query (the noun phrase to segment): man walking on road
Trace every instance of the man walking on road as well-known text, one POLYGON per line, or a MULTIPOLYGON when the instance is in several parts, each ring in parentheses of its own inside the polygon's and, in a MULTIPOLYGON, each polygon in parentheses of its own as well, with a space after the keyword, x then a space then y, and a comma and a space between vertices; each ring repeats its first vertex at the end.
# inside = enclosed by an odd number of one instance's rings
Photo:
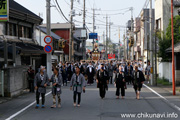
POLYGON ((122 100, 124 98, 125 94, 125 84, 126 86, 125 80, 125 76, 123 72, 122 73, 122 68, 120 64, 119 68, 119 72, 116 74, 115 78, 116 92, 117 99, 119 99, 120 91, 121 88, 121 92, 122 100))
POLYGON ((78 95, 78 105, 76 106, 80 107, 81 97, 82 90, 84 92, 85 92, 86 82, 85 84, 85 79, 83 75, 83 74, 80 73, 80 69, 78 65, 76 65, 75 70, 76 73, 74 73, 71 79, 70 84, 70 90, 73 90, 74 94, 73 96, 74 102, 74 108, 76 105, 76 98, 78 95))
POLYGON ((131 84, 132 80, 132 77, 133 67, 130 63, 129 61, 125 68, 126 80, 128 83, 129 84, 131 84))
POLYGON ((51 108, 56 108, 56 94, 58 98, 58 106, 60 109, 61 105, 61 100, 60 95, 62 91, 61 90, 61 86, 63 82, 62 83, 63 79, 61 73, 57 72, 60 70, 58 68, 54 68, 54 73, 51 78, 50 82, 52 82, 52 87, 53 85, 52 89, 53 101, 53 106, 52 104, 51 108))
POLYGON ((45 108, 44 103, 45 105, 45 98, 46 88, 49 81, 48 75, 44 72, 46 71, 44 66, 41 66, 40 68, 40 72, 36 74, 34 82, 35 89, 36 91, 36 100, 37 104, 35 108, 37 108, 35 109, 39 108, 39 100, 41 94, 42 100, 42 108, 45 108))
POLYGON ((133 82, 132 80, 134 88, 136 95, 136 99, 138 99, 139 101, 140 96, 140 92, 142 87, 142 83, 143 84, 145 80, 144 75, 142 71, 138 70, 138 66, 135 66, 135 71, 133 73, 133 82))
POLYGON ((107 83, 108 85, 109 76, 107 71, 105 70, 104 69, 104 64, 101 64, 101 69, 97 71, 97 86, 99 89, 100 96, 103 100, 104 99, 106 92, 106 91, 108 88, 107 83))

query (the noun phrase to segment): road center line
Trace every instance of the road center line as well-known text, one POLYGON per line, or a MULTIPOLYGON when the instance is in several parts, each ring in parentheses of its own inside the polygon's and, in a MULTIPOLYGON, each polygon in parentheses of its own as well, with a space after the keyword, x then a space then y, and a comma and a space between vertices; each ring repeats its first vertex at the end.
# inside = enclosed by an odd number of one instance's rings
MULTIPOLYGON (((33 102, 24 108, 14 114, 4 120, 10 120, 18 115, 32 106, 37 102, 35 101, 33 102)), ((47 93, 46 94, 45 96, 47 96, 52 93, 51 92, 51 91, 47 93)), ((42 99, 41 97, 40 100, 42 99)))
POLYGON ((144 84, 142 85, 144 86, 154 93, 155 94, 159 96, 161 98, 166 102, 179 111, 180 111, 180 107, 179 107, 173 103, 169 102, 166 98, 161 95, 154 90, 148 86, 144 84))

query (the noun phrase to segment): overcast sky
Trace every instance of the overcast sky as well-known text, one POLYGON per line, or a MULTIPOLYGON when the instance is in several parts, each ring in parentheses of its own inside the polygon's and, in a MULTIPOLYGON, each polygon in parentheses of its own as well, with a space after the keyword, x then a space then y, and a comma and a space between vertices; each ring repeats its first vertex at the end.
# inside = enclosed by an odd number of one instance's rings
MULTIPOLYGON (((91 10, 93 7, 97 9, 96 14, 96 25, 97 29, 95 31, 99 34, 97 35, 102 36, 104 30, 105 33, 106 29, 105 22, 106 22, 105 15, 109 13, 110 19, 110 20, 113 24, 111 31, 111 37, 113 42, 117 43, 119 38, 118 35, 118 25, 120 25, 121 39, 122 41, 124 30, 124 26, 126 26, 127 21, 131 19, 131 12, 127 10, 129 9, 127 8, 132 7, 134 8, 133 12, 133 16, 134 18, 138 16, 144 5, 146 0, 86 0, 87 17, 86 18, 87 25, 92 32, 92 25, 91 23, 93 22, 92 15, 92 10, 91 10), (120 14, 123 13, 125 14, 120 14)), ((46 0, 14 0, 17 2, 33 12, 38 15, 39 15, 40 12, 42 18, 44 19, 43 23, 46 23, 46 0)), ((53 23, 57 23, 57 22, 61 23, 65 23, 66 21, 62 16, 57 10, 55 7, 52 7, 51 12, 51 22, 53 23)), ((70 7, 70 1, 72 0, 57 0, 63 12, 68 19, 69 19, 70 7)), ((82 13, 83 5, 83 0, 74 0, 74 8, 76 12, 76 14, 82 13)), ((74 19, 80 22, 76 22, 76 25, 81 28, 82 24, 82 16, 75 15, 74 19)), ((55 0, 51 0, 52 5, 55 5, 55 0)), ((101 38, 100 42, 102 42, 103 37, 99 37, 101 38)), ((154 6, 154 0, 153 1, 153 8, 154 6)))

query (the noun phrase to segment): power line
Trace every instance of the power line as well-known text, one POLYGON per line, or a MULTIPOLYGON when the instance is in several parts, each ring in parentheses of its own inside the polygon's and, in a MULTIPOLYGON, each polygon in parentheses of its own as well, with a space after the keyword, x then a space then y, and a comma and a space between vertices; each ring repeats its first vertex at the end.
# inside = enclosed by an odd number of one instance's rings
POLYGON ((58 0, 55 0, 56 3, 60 11, 63 16, 67 21, 68 22, 70 23, 71 22, 67 19, 62 10, 60 7, 60 6, 57 1, 58 0))

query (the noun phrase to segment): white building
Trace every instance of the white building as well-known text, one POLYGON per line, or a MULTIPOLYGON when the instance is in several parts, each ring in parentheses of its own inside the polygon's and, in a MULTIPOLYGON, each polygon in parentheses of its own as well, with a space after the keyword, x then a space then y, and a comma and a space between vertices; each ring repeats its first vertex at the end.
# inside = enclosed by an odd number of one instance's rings
MULTIPOLYGON (((169 21, 171 17, 171 0, 155 0, 155 15, 156 25, 156 29, 161 30, 159 31, 164 31, 165 34, 166 32, 166 28, 168 27, 169 21)), ((174 16, 178 15, 178 10, 180 6, 180 1, 178 0, 174 0, 174 16)))

